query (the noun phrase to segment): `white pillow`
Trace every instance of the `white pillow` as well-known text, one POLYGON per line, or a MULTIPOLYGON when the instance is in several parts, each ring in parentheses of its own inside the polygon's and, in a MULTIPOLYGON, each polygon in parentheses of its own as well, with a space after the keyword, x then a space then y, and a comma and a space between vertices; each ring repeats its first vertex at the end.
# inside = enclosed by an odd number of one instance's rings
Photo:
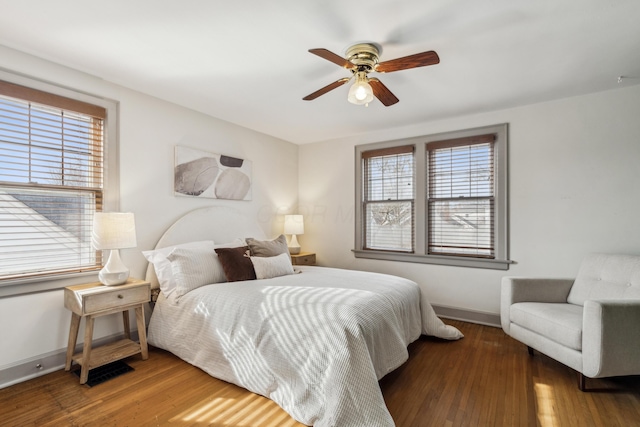
POLYGON ((188 292, 202 286, 227 281, 213 246, 207 250, 194 250, 186 248, 175 248, 167 257, 171 264, 174 279, 176 284, 175 291, 176 297, 179 298, 188 292))
POLYGON ((154 268, 159 284, 161 291, 167 296, 172 293, 176 286, 176 285, 173 275, 171 264, 167 257, 175 248, 184 248, 198 250, 198 249, 207 251, 209 249, 214 249, 215 247, 213 241, 200 241, 196 242, 191 242, 183 244, 166 247, 154 250, 144 251, 142 253, 149 262, 153 264, 154 268))
POLYGON ((280 276, 292 274, 294 273, 291 261, 287 252, 279 255, 271 257, 250 257, 253 264, 257 279, 267 279, 280 276))
POLYGON ((167 257, 171 264, 172 275, 176 284, 175 289, 177 299, 190 291, 205 285, 226 282, 227 280, 224 270, 215 250, 217 248, 230 248, 244 246, 245 242, 241 239, 237 239, 231 242, 217 245, 212 245, 204 249, 200 248, 196 249, 188 248, 175 248, 167 257))

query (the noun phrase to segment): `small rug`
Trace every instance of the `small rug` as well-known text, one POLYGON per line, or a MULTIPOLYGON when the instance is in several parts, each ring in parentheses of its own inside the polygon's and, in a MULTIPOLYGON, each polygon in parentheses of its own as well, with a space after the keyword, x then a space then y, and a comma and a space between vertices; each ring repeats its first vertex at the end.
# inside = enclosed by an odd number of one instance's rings
MULTIPOLYGON (((135 370, 131 367, 122 361, 117 361, 98 367, 94 368, 89 371, 88 378, 86 385, 90 387, 100 384, 126 373, 135 370)), ((81 369, 77 369, 72 372, 80 378, 81 369)))

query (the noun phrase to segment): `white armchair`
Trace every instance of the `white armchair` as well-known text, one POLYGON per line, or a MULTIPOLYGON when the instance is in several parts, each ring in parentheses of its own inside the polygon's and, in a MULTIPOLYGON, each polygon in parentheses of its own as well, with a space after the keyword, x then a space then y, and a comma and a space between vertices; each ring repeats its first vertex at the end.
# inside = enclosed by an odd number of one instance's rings
POLYGON ((585 377, 596 378, 640 374, 640 256, 596 254, 586 256, 575 279, 510 277, 502 278, 501 307, 501 324, 505 333, 527 345, 531 355, 535 349, 579 372, 579 389, 585 390, 585 377))

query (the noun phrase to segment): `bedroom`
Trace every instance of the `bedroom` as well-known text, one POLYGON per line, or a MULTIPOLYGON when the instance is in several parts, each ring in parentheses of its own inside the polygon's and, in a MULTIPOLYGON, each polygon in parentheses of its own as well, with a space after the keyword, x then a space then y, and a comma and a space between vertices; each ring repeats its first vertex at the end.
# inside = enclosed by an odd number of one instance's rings
MULTIPOLYGON (((449 116, 426 113, 377 129, 366 114, 409 114, 403 105, 413 105, 411 83, 423 80, 427 86, 417 90, 435 109, 448 107, 447 98, 433 98, 429 91, 446 92, 446 86, 459 85, 466 76, 453 74, 448 82, 432 77, 453 53, 437 47, 447 43, 436 35, 419 35, 425 39, 397 50, 389 43, 389 58, 431 49, 437 50, 443 60, 440 65, 381 77, 400 99, 400 103, 385 110, 380 106, 358 107, 346 103, 346 94, 330 93, 308 104, 301 97, 341 76, 339 68, 307 53, 308 48, 324 47, 339 53, 349 43, 376 37, 382 43, 383 30, 336 36, 345 22, 327 12, 312 34, 288 46, 278 60, 300 62, 304 67, 300 74, 280 77, 297 83, 281 83, 273 97, 289 97, 290 108, 304 111, 282 131, 313 135, 302 137, 269 136, 270 119, 264 105, 250 104, 244 112, 261 132, 231 123, 226 114, 238 114, 243 101, 220 105, 188 104, 181 94, 198 92, 179 83, 179 70, 166 61, 159 63, 157 74, 135 75, 137 86, 130 86, 122 69, 113 68, 106 76, 78 58, 74 63, 65 52, 38 51, 38 40, 24 38, 28 32, 12 25, 19 13, 3 15, 0 52, 1 71, 112 99, 119 103, 120 211, 136 213, 137 248, 121 251, 134 276, 143 276, 147 264, 140 251, 153 248, 165 229, 185 212, 212 204, 211 200, 176 198, 172 191, 174 147, 180 145, 253 160, 253 199, 248 202, 214 201, 256 217, 268 236, 281 234, 284 213, 305 214, 305 234, 299 238, 304 250, 315 252, 320 265, 401 275, 419 283, 438 313, 471 321, 499 325, 500 278, 505 275, 573 277, 584 255, 590 252, 640 253, 640 226, 637 221, 640 144, 640 69, 638 58, 637 6, 625 1, 607 15, 595 1, 587 6, 570 1, 566 7, 550 11, 589 25, 601 16, 611 31, 596 25, 586 27, 595 33, 589 44, 581 44, 582 32, 565 35, 577 48, 565 47, 566 60, 555 63, 535 62, 530 74, 513 78, 520 97, 503 107, 477 102, 449 116), (509 256, 515 263, 506 271, 370 260, 354 257, 354 145, 509 123, 509 256), (536 74, 550 74, 544 100, 536 98, 529 86, 535 83, 536 74), (343 133, 327 135, 324 131, 340 119, 343 133), (152 86, 166 81, 167 92, 153 96, 152 86), (617 70, 614 58, 628 68, 617 70), (202 113, 214 107, 218 113, 202 113), (585 54, 594 50, 597 59, 585 54), (617 83, 618 75, 629 76, 617 83)), ((40 362, 44 371, 60 367, 69 327, 69 313, 62 304, 62 290, 0 297, 1 384, 39 374, 32 368, 40 362)), ((109 337, 122 331, 117 317, 96 323, 95 337, 109 337)), ((124 7, 122 14, 111 11, 110 19, 119 19, 126 34, 128 21, 122 17, 134 12, 124 7)), ((411 22, 411 10, 418 2, 403 2, 402 23, 411 22)), ((222 49, 215 54, 240 59, 243 45, 231 52, 222 49)), ((224 84, 241 88, 241 83, 228 70, 224 84)), ((460 55, 468 55, 484 38, 460 48, 460 55)), ((423 15, 447 10, 441 1, 433 9, 422 7, 423 15)), ((268 69, 256 66, 255 75, 276 79, 268 69)), ((260 10, 243 25, 257 25, 265 11, 260 10)), ((280 43, 288 36, 276 30, 270 44, 280 43)), ((104 44, 105 54, 121 49, 116 45, 104 44)), ((3 11, 17 7, 9 2, 2 2, 3 11)), ((181 51, 167 37, 162 37, 169 47, 181 51)), ((23 2, 23 14, 32 9, 30 2, 23 2)), ((301 33, 301 27, 283 27, 294 33, 301 33)), ((198 75, 182 75, 182 80, 199 79, 198 75)), ((345 9, 345 16, 357 15, 357 10, 345 9)), ((494 19, 518 19, 517 13, 494 19)), ((57 34, 63 42, 68 35, 62 30, 57 34)), ((121 63, 134 62, 134 52, 121 63)))

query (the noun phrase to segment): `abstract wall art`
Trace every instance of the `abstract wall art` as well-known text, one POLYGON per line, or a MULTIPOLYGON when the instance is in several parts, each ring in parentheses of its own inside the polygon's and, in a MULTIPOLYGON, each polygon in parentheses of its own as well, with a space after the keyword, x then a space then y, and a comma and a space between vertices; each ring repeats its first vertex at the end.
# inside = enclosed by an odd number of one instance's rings
POLYGON ((203 151, 181 146, 175 146, 174 195, 183 196, 237 200, 251 200, 252 174, 252 163, 247 160, 203 151))

